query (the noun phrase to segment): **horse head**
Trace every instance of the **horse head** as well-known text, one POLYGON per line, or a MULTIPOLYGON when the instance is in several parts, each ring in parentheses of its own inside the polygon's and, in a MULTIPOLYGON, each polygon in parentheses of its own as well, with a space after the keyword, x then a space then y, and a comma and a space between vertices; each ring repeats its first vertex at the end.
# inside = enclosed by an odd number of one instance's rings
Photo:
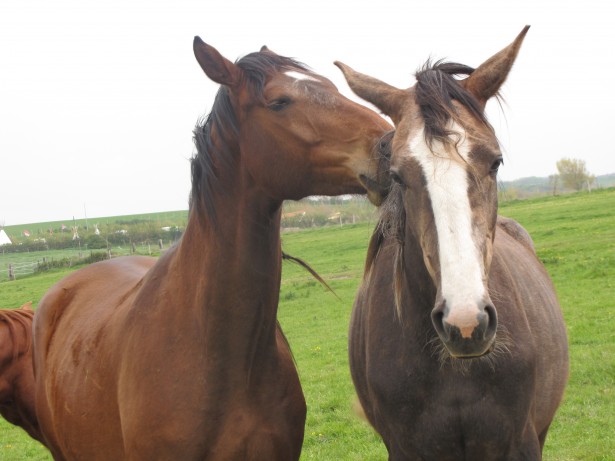
POLYGON ((451 356, 462 358, 476 357, 488 353, 494 345, 497 326, 497 313, 488 291, 489 275, 497 217, 497 173, 503 159, 496 136, 484 113, 486 102, 496 95, 508 76, 529 27, 528 25, 511 44, 476 68, 446 62, 428 63, 416 73, 417 84, 408 89, 399 89, 373 78, 357 72, 342 63, 337 63, 355 93, 378 107, 394 121, 396 129, 391 146, 390 172, 392 180, 398 184, 405 218, 404 231, 422 254, 424 268, 433 282, 435 299, 431 315, 432 325, 451 356), (459 75, 468 76, 463 79, 454 78, 459 75))
POLYGON ((216 49, 196 37, 194 41, 194 53, 205 74, 212 80, 221 85, 212 113, 201 132, 205 137, 201 150, 214 154, 209 167, 217 175, 223 174, 222 165, 230 151, 241 152, 242 179, 276 200, 299 199, 309 195, 336 195, 350 193, 367 193, 371 201, 378 204, 386 192, 377 159, 379 139, 392 128, 382 117, 371 110, 344 97, 330 80, 316 73, 297 61, 279 55, 265 47, 233 63, 220 54, 216 49), (226 152, 220 153, 226 144, 226 152))

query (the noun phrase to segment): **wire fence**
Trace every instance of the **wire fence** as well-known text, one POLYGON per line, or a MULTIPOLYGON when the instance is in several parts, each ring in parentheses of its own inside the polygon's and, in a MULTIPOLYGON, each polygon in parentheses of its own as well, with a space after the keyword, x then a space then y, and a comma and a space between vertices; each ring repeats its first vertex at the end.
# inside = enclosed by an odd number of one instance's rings
POLYGON ((160 241, 158 245, 152 245, 146 244, 87 251, 57 251, 37 252, 30 252, 26 255, 14 254, 0 254, 0 281, 15 280, 54 268, 69 268, 74 266, 96 262, 101 260, 130 255, 143 255, 158 256, 171 244, 165 245, 160 241))
POLYGON ((15 262, 7 262, 0 267, 0 280, 15 280, 37 273, 43 272, 52 268, 65 267, 71 267, 77 265, 104 259, 109 258, 104 252, 81 253, 72 256, 54 257, 49 257, 45 256, 40 258, 28 260, 22 260, 15 262))
POLYGON ((15 280, 15 279, 24 275, 29 275, 37 271, 38 263, 34 262, 24 262, 16 264, 9 263, 6 269, 2 270, 0 268, 0 278, 4 279, 7 278, 10 280, 15 280))

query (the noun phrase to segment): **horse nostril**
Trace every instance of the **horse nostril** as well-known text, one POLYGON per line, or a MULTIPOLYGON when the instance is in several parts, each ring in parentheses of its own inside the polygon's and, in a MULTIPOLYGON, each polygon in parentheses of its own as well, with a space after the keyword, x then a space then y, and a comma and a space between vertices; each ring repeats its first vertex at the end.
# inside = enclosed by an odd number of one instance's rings
POLYGON ((485 338, 489 338, 496 334, 495 333, 497 328, 497 312, 494 306, 490 304, 485 306, 484 311, 488 318, 488 322, 485 331, 485 338))
POLYGON ((449 336, 448 329, 445 328, 444 315, 444 305, 442 305, 433 309, 431 315, 432 323, 438 335, 442 338, 448 340, 449 336))

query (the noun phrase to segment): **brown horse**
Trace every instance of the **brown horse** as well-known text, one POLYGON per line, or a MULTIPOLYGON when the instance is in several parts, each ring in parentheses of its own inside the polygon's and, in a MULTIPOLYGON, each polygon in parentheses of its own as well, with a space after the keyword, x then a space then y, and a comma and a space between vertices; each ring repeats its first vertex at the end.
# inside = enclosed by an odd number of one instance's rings
POLYGON ((392 128, 380 115, 343 97, 329 80, 265 48, 233 63, 196 37, 194 43, 195 56, 208 78, 221 85, 209 117, 194 130, 197 153, 192 161, 192 189, 189 219, 183 238, 157 261, 143 257, 118 258, 76 271, 50 289, 39 305, 34 323, 34 355, 37 390, 37 413, 43 434, 55 460, 298 460, 303 438, 306 406, 291 353, 276 320, 281 274, 280 222, 282 201, 317 194, 367 193, 378 203, 381 191, 370 189, 379 183, 374 153, 380 137, 392 128))
POLYGON ((8 422, 21 427, 33 438, 42 441, 35 410, 34 376, 32 362, 32 324, 34 312, 31 308, 31 301, 18 309, 0 309, 0 413, 8 422))
POLYGON ((392 117, 397 129, 390 147, 390 172, 397 185, 392 189, 370 244, 364 279, 355 303, 350 328, 350 361, 353 380, 367 417, 385 441, 391 460, 539 460, 547 432, 563 394, 568 372, 567 334, 551 280, 535 254, 529 234, 515 221, 497 217, 497 195, 496 174, 503 159, 493 130, 484 115, 486 101, 496 95, 511 69, 528 28, 524 29, 513 43, 475 69, 463 65, 439 62, 427 65, 416 74, 417 84, 406 90, 398 89, 339 64, 354 91, 392 117), (462 80, 454 75, 470 75, 462 80))

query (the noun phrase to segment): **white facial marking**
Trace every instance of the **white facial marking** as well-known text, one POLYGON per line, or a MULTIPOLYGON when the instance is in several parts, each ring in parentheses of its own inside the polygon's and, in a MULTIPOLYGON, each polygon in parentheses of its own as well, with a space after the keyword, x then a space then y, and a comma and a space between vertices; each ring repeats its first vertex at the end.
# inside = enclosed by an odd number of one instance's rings
POLYGON ((288 71, 284 74, 296 80, 307 80, 314 81, 318 82, 319 80, 314 77, 300 72, 294 71, 288 71))
MULTIPOLYGON (((472 212, 468 195, 468 183, 466 170, 459 160, 451 159, 449 154, 439 142, 434 143, 433 153, 425 142, 423 129, 409 143, 410 155, 417 160, 422 167, 431 201, 438 237, 442 295, 451 309, 469 307, 474 310, 483 297, 485 290, 483 282, 483 261, 479 254, 477 246, 473 238, 472 221, 472 212)), ((465 136, 458 145, 458 152, 465 161, 469 161, 470 146, 465 136)), ((462 128, 453 123, 453 131, 463 134, 462 128)))

